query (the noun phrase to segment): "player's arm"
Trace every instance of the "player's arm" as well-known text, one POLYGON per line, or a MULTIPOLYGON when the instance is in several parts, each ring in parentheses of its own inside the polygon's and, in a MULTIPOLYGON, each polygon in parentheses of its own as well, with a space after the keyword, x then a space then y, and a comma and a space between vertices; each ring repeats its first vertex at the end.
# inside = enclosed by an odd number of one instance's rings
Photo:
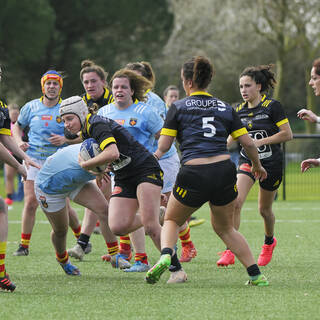
POLYGON ((307 159, 301 162, 301 172, 303 173, 307 171, 309 169, 315 167, 319 167, 320 165, 320 158, 316 159, 312 158, 311 159, 307 159))
POLYGON ((40 167, 38 164, 31 160, 29 156, 24 152, 22 150, 17 144, 13 138, 12 136, 4 135, 0 135, 0 142, 7 148, 16 156, 21 159, 24 160, 26 166, 28 169, 30 165, 32 166, 40 169, 40 167))
POLYGON ((267 177, 267 174, 264 168, 263 168, 259 159, 257 148, 255 145, 254 141, 252 139, 249 135, 250 134, 245 134, 240 136, 239 135, 238 139, 252 163, 252 168, 251 170, 254 175, 257 180, 258 178, 261 182, 262 181, 267 177))
POLYGON ((173 104, 170 108, 167 114, 165 122, 162 129, 160 133, 160 137, 158 141, 158 147, 156 151, 154 152, 154 156, 158 159, 160 159, 171 147, 174 142, 175 138, 177 135, 177 124, 178 126, 176 119, 177 109, 175 105, 173 104))
POLYGON ((156 151, 154 152, 154 156, 159 160, 171 147, 174 141, 175 137, 166 135, 161 135, 158 142, 158 147, 156 151))
POLYGON ((16 169, 19 174, 25 179, 27 178, 27 175, 25 167, 18 162, 8 151, 3 145, 4 144, 0 143, 0 160, 1 160, 15 169, 16 169))
POLYGON ((89 170, 103 164, 107 163, 111 163, 119 158, 120 154, 116 144, 114 143, 110 143, 105 147, 101 153, 94 157, 86 161, 83 160, 79 154, 79 163, 82 168, 86 170, 89 170))
POLYGON ((277 144, 282 143, 287 141, 292 140, 293 136, 291 128, 289 122, 287 122, 279 126, 279 132, 271 136, 264 138, 256 140, 254 140, 256 147, 261 147, 259 146, 266 145, 277 144))
POLYGON ((18 120, 14 125, 12 129, 12 135, 15 141, 19 148, 20 148, 24 151, 26 151, 29 147, 29 146, 28 142, 25 142, 22 140, 23 130, 19 124, 18 125, 18 120))
POLYGON ((97 141, 102 152, 96 156, 84 162, 79 155, 79 163, 82 168, 87 170, 94 167, 107 163, 111 163, 116 160, 120 157, 120 153, 117 146, 116 141, 112 133, 111 129, 109 125, 104 123, 97 123, 99 124, 92 125, 90 129, 90 136, 97 141))
POLYGON ((238 140, 244 149, 247 155, 252 163, 252 168, 251 170, 256 179, 263 180, 267 177, 267 174, 264 168, 263 168, 259 159, 258 151, 253 140, 249 135, 246 128, 243 126, 239 117, 233 109, 233 119, 231 133, 233 140, 238 140))
POLYGON ((320 123, 320 117, 316 117, 318 116, 310 110, 306 109, 303 108, 297 112, 297 117, 303 120, 306 120, 312 123, 320 123))

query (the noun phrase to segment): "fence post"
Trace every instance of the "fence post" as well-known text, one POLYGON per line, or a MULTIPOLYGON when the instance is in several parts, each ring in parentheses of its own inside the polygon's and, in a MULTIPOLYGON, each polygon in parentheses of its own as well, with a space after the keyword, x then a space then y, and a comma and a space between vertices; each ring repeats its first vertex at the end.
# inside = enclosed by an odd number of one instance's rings
POLYGON ((286 200, 286 143, 284 143, 286 142, 282 143, 283 155, 283 179, 282 183, 283 195, 283 200, 286 200))

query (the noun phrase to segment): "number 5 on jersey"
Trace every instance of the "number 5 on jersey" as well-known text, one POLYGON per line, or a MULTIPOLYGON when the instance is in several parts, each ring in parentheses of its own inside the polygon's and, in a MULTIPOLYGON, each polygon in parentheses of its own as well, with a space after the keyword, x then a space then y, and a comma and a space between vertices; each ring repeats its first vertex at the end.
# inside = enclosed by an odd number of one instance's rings
POLYGON ((212 137, 216 134, 216 130, 215 126, 211 123, 209 122, 214 122, 214 117, 203 117, 202 120, 202 128, 204 129, 208 129, 211 131, 209 132, 205 131, 204 134, 205 137, 212 137))

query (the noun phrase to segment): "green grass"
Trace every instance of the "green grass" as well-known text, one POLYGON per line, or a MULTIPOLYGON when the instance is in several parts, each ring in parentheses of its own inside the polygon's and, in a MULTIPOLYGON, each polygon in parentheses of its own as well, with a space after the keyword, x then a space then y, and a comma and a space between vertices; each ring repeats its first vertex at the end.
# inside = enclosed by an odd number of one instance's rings
MULTIPOLYGON (((284 191, 287 200, 315 200, 319 199, 320 189, 320 170, 317 168, 309 170, 302 174, 300 170, 300 162, 291 162, 286 166, 285 183, 285 191, 284 190, 284 184, 283 182, 278 190, 279 199, 283 199, 284 191)), ((258 192, 259 188, 259 184, 256 182, 248 196, 248 200, 252 200, 257 199, 258 192)))
MULTIPOLYGON (((207 219, 204 224, 191 229, 192 237, 198 251, 198 256, 190 263, 185 263, 184 267, 188 275, 188 280, 185 284, 175 285, 166 285, 169 273, 165 273, 158 284, 150 285, 144 282, 144 274, 129 274, 111 268, 110 264, 101 262, 100 255, 107 251, 101 236, 92 235, 93 252, 85 257, 83 262, 73 261, 81 270, 83 276, 74 278, 65 275, 55 259, 55 255, 50 239, 50 227, 43 213, 38 211, 36 224, 31 241, 30 255, 26 257, 15 257, 11 255, 17 248, 20 236, 20 215, 22 204, 16 203, 9 212, 9 238, 6 262, 7 269, 17 286, 15 293, 0 292, 0 319, 103 319, 284 319, 320 319, 318 304, 320 300, 319 285, 320 273, 319 269, 320 261, 318 237, 320 222, 318 211, 319 202, 277 201, 273 207, 277 218, 276 233, 278 243, 271 265, 260 268, 270 281, 270 287, 244 287, 248 275, 238 260, 231 268, 217 268, 215 263, 218 258, 217 251, 224 251, 224 246, 218 237, 213 233, 206 205, 194 215, 207 219)), ((263 223, 257 212, 257 203, 248 201, 243 209, 241 231, 247 238, 255 257, 258 257, 263 240, 263 223)), ((151 263, 155 262, 160 255, 147 238, 147 249, 151 263)), ((74 246, 75 241, 71 231, 68 237, 68 247, 74 246)), ((84 210, 78 209, 81 217, 84 210)))

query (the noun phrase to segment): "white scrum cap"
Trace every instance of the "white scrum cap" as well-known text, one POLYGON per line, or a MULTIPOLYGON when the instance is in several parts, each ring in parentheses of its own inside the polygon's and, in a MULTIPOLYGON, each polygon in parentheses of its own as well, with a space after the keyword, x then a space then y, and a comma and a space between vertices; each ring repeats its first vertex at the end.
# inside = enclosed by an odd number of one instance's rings
POLYGON ((88 112, 88 108, 86 104, 80 96, 73 96, 63 100, 60 106, 59 113, 60 111, 60 116, 62 116, 66 114, 74 114, 78 116, 80 120, 81 125, 83 128, 88 112))

